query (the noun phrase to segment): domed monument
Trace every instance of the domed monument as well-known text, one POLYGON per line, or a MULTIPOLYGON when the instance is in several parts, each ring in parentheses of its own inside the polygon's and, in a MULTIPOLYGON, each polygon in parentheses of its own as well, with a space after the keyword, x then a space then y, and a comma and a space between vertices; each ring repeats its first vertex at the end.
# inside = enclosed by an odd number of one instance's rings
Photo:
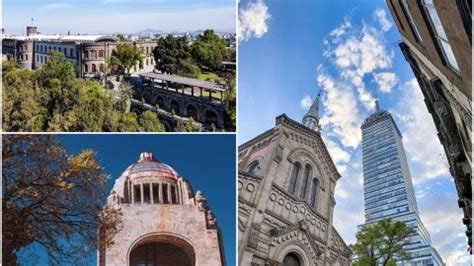
MULTIPOLYGON (((152 153, 142 153, 138 161, 127 168, 123 174, 118 178, 108 198, 106 207, 119 208, 122 214, 122 221, 120 230, 113 236, 112 243, 106 247, 102 245, 99 249, 99 265, 151 265, 174 265, 178 266, 207 265, 224 265, 223 246, 221 241, 220 232, 214 216, 207 206, 207 201, 199 191, 194 194, 189 183, 170 166, 154 159, 152 153)), ((104 237, 104 232, 100 232, 100 236, 104 237)))

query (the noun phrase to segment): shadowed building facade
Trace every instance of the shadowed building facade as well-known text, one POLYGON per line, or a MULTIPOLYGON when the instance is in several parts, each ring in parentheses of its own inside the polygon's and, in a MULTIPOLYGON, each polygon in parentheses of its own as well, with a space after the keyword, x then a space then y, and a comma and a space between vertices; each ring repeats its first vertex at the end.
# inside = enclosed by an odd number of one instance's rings
POLYGON ((99 265, 133 266, 144 265, 154 266, 159 265, 191 266, 198 265, 224 265, 223 248, 219 229, 215 218, 207 205, 207 201, 199 191, 195 195, 189 183, 171 167, 154 159, 151 153, 142 153, 139 160, 127 168, 123 174, 117 179, 110 195, 107 200, 107 205, 122 210, 122 228, 113 238, 113 245, 99 248, 99 265))
POLYGON ((444 266, 441 258, 436 250, 432 245, 429 233, 421 221, 412 182, 402 141, 402 136, 390 113, 379 109, 378 101, 376 103, 376 112, 367 118, 362 125, 362 138, 365 214, 365 225, 376 223, 383 218, 390 218, 402 221, 416 232, 409 236, 409 243, 403 248, 411 254, 411 261, 400 262, 396 265, 414 266, 419 265, 444 266))
POLYGON ((264 265, 282 265, 286 266, 301 265, 351 265, 351 251, 332 225, 335 203, 334 192, 336 183, 340 176, 327 150, 320 134, 318 113, 319 95, 301 123, 293 120, 284 114, 277 117, 275 127, 239 146, 238 165, 239 169, 238 180, 238 251, 239 265, 251 266, 264 265))
POLYGON ((444 148, 450 168, 450 172, 454 179, 459 198, 458 203, 459 207, 463 209, 464 215, 463 222, 467 228, 466 233, 468 245, 472 247, 472 186, 471 182, 472 172, 471 166, 472 162, 472 80, 472 32, 472 1, 466 0, 435 0, 403 1, 386 0, 403 41, 399 44, 401 49, 416 77, 424 96, 426 105, 433 118, 438 132, 438 136, 444 148))

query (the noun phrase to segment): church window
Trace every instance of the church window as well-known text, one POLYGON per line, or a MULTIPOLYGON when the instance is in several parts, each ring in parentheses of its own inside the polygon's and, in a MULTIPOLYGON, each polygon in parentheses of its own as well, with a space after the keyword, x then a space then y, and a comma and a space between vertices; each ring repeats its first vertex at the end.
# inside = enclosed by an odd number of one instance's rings
POLYGON ((286 255, 283 260, 283 266, 300 266, 301 264, 299 259, 297 255, 293 253, 290 253, 286 255))
POLYGON ((248 173, 252 175, 256 175, 257 173, 259 164, 258 161, 254 161, 249 165, 248 169, 248 173))
POLYGON ((290 179, 288 190, 289 193, 294 194, 296 189, 296 185, 300 169, 300 165, 299 163, 295 163, 293 166, 293 167, 290 179))
POLYGON ((312 169, 310 165, 308 164, 306 164, 304 171, 302 183, 301 185, 300 198, 304 199, 306 195, 307 184, 312 171, 312 169))
POLYGON ((316 196, 318 187, 318 183, 317 179, 313 179, 312 184, 310 199, 310 204, 314 209, 316 205, 316 196))

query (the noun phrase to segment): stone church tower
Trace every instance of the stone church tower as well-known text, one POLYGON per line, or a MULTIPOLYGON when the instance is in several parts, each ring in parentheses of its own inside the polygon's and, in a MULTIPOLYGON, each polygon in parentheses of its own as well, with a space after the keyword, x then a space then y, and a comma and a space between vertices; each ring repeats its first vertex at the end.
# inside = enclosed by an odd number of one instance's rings
POLYGON ((321 138, 318 113, 319 107, 319 95, 300 124, 283 114, 277 117, 275 127, 239 146, 238 203, 238 257, 240 266, 275 265, 293 266, 300 265, 351 265, 351 252, 333 226, 333 212, 335 204, 334 192, 336 183, 340 176, 321 138))
POLYGON ((215 219, 207 205, 207 201, 199 191, 194 194, 189 183, 171 167, 154 159, 151 153, 142 153, 139 160, 127 168, 123 174, 117 179, 110 195, 107 200, 107 205, 116 208, 120 208, 122 213, 122 229, 113 237, 113 244, 99 249, 99 265, 110 265, 123 266, 146 265, 150 266, 161 265, 189 266, 200 265, 224 265, 223 247, 218 227, 215 219))

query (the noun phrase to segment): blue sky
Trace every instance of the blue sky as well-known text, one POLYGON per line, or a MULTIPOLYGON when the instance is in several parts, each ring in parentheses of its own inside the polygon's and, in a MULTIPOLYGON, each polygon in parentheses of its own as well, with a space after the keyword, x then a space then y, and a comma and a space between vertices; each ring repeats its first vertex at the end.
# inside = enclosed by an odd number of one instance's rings
POLYGON ((320 114, 324 140, 342 176, 336 188, 335 226, 348 244, 355 242, 356 225, 364 223, 362 174, 361 165, 361 122, 374 111, 375 99, 379 97, 381 107, 391 112, 402 133, 422 220, 430 233, 433 244, 439 251, 447 265, 469 265, 470 259, 466 252, 467 245, 461 211, 457 206, 457 195, 442 147, 437 137, 433 121, 425 106, 421 92, 412 72, 397 46, 401 39, 384 0, 345 1, 341 0, 313 1, 305 0, 293 1, 243 0, 239 4, 239 32, 241 37, 239 45, 239 104, 238 139, 239 145, 274 126, 276 116, 284 113, 297 120, 301 120, 319 90, 323 90, 320 114))
MULTIPOLYGON (((97 153, 97 157, 105 172, 110 175, 109 188, 112 188, 115 179, 119 177, 127 167, 137 161, 141 152, 152 152, 155 158, 173 167, 178 173, 189 181, 194 191, 200 190, 207 199, 210 207, 215 216, 223 234, 226 261, 228 265, 235 265, 235 203, 236 199, 235 188, 235 155, 235 135, 139 135, 135 134, 121 135, 108 135, 62 135, 59 139, 70 153, 76 154, 87 148, 93 148, 97 153)), ((32 249, 27 254, 31 256, 31 252, 44 255, 39 249, 32 249)), ((90 265, 96 265, 95 253, 91 258, 90 265)))
POLYGON ((235 32, 235 18, 236 14, 235 1, 231 0, 195 0, 191 1, 183 0, 3 0, 3 13, 2 24, 8 34, 24 34, 26 26, 31 24, 31 18, 34 18, 34 23, 42 33, 52 34, 57 33, 65 34, 69 30, 73 33, 113 33, 117 32, 132 33, 148 29, 153 29, 167 31, 189 31, 210 28, 220 31, 235 32))

